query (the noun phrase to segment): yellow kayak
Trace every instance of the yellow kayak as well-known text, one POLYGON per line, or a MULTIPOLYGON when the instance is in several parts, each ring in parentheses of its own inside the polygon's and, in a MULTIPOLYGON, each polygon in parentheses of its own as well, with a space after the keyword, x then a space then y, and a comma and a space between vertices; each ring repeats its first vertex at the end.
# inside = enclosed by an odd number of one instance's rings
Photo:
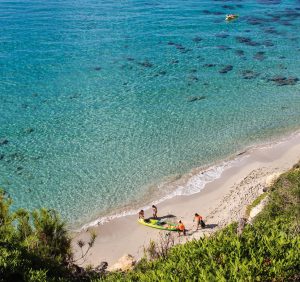
POLYGON ((174 231, 178 231, 177 226, 176 224, 163 221, 161 221, 154 219, 145 220, 143 219, 139 219, 138 222, 146 226, 162 230, 174 231))

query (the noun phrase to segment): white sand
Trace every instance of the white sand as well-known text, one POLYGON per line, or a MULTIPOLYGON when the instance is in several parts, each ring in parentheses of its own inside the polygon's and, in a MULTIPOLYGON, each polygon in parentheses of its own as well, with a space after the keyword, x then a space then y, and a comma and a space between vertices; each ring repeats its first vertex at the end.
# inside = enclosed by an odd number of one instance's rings
MULTIPOLYGON (((244 157, 233 163, 233 165, 224 171, 219 179, 207 184, 201 192, 190 196, 177 196, 158 205, 158 216, 175 215, 176 217, 171 220, 182 220, 189 231, 187 236, 178 240, 181 242, 202 236, 203 234, 212 232, 239 218, 244 216, 246 206, 251 203, 257 196, 261 194, 267 178, 272 174, 277 173, 281 173, 289 169, 300 160, 300 134, 295 134, 282 141, 271 145, 255 148, 245 153, 244 157), (204 230, 194 232, 193 221, 193 215, 196 212, 203 216, 209 228, 204 230)), ((89 228, 97 233, 97 238, 93 247, 88 254, 87 258, 83 265, 91 264, 95 266, 99 265, 101 261, 106 261, 111 265, 116 262, 119 258, 125 254, 131 254, 137 259, 143 256, 143 247, 147 245, 151 239, 157 239, 161 231, 141 225, 137 223, 137 215, 133 216, 127 216, 113 220, 100 226, 89 228)), ((76 258, 80 255, 79 249, 76 244, 77 240, 81 239, 87 242, 89 237, 89 232, 82 231, 74 235, 73 244, 76 258)), ((145 212, 146 216, 151 216, 151 210, 145 212)))

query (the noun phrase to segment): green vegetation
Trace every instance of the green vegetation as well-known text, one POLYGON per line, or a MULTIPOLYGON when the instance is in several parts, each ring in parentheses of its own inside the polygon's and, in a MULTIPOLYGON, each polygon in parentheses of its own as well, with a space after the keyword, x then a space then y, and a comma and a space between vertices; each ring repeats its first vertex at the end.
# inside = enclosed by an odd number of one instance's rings
MULTIPOLYGON (((109 273, 104 276, 103 272, 96 271, 91 269, 85 270, 75 265, 78 261, 74 261, 71 250, 71 241, 67 233, 64 223, 54 211, 42 209, 31 212, 21 209, 14 212, 10 212, 11 200, 0 190, 0 281, 166 281, 300 281, 300 275, 300 174, 300 163, 290 171, 282 175, 271 188, 268 194, 269 200, 267 205, 251 225, 247 225, 239 237, 236 231, 237 224, 232 224, 210 237, 192 241, 183 245, 173 246, 172 238, 163 238, 157 244, 152 242, 150 247, 145 249, 148 257, 141 260, 133 271, 125 273, 109 273)), ((95 237, 93 235, 81 258, 82 259, 94 243, 95 237)), ((86 245, 80 240, 77 245, 82 248, 86 245)))
MULTIPOLYGON (((33 211, 31 213, 24 209, 20 209, 14 212, 10 212, 12 201, 9 197, 7 197, 4 191, 0 190, 0 281, 51 281, 90 280, 89 277, 96 277, 93 272, 85 271, 77 274, 79 268, 74 263, 71 250, 71 240, 67 233, 64 223, 55 211, 43 209, 33 211)), ((94 240, 93 235, 89 244, 93 244, 94 240)))
MULTIPOLYGON (((167 255, 153 260, 143 259, 134 270, 127 273, 112 273, 101 280, 108 281, 300 281, 300 226, 299 222, 300 216, 300 170, 298 164, 290 171, 282 175, 276 182, 269 193, 269 203, 255 220, 254 225, 247 225, 242 234, 238 236, 236 232, 237 224, 233 224, 222 230, 211 237, 192 241, 183 245, 178 245, 170 249, 167 255)), ((151 246, 152 251, 155 246, 151 246)))

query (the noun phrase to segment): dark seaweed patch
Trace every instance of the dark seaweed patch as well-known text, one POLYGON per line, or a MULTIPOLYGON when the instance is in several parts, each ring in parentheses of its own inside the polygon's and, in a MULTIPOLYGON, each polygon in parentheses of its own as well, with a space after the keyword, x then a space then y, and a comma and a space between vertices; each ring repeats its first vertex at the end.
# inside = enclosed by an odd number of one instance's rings
POLYGON ((260 44, 256 42, 252 41, 252 39, 248 37, 244 37, 238 36, 236 38, 237 42, 248 45, 249 46, 259 46, 260 44))
POLYGON ((279 4, 281 3, 281 0, 257 0, 257 3, 262 4, 268 5, 279 4))
POLYGON ((189 75, 188 78, 189 81, 198 81, 199 80, 197 76, 193 75, 189 75))
POLYGON ((274 44, 271 40, 266 40, 262 42, 263 45, 267 47, 271 47, 275 45, 274 44))
POLYGON ((157 73, 160 75, 166 75, 168 73, 164 70, 162 70, 157 73))
POLYGON ((267 81, 271 81, 273 82, 278 86, 295 85, 296 85, 299 80, 297 77, 290 77, 278 76, 274 76, 274 77, 267 79, 267 81))
POLYGON ((244 70, 243 72, 242 70, 242 75, 243 79, 253 79, 257 78, 260 74, 251 70, 244 70))
POLYGON ((175 59, 171 61, 171 64, 178 64, 179 62, 179 60, 175 59))
POLYGON ((235 50, 235 54, 239 56, 244 56, 244 54, 245 54, 243 50, 239 49, 237 50, 235 50))
POLYGON ((9 143, 8 139, 4 138, 1 138, 0 141, 0 146, 7 145, 9 143))
POLYGON ((259 52, 258 52, 252 57, 257 60, 262 61, 265 59, 265 52, 261 51, 259 52))
POLYGON ((142 62, 138 62, 139 65, 145 67, 145 68, 149 68, 153 67, 153 64, 147 60, 146 60, 142 62))
POLYGON ((207 68, 214 67, 216 66, 216 64, 204 64, 203 67, 209 67, 207 68))
POLYGON ((233 66, 232 65, 228 65, 223 68, 224 69, 219 70, 219 73, 224 74, 232 70, 233 68, 233 66))
POLYGON ((232 5, 223 5, 222 8, 227 9, 229 9, 232 10, 236 8, 232 5))
POLYGON ((215 35, 216 37, 221 38, 225 38, 229 37, 229 34, 222 32, 223 33, 219 33, 215 35))
POLYGON ((187 101, 189 102, 193 102, 202 100, 206 99, 206 96, 190 96, 192 97, 188 97, 187 101))
POLYGON ((202 41, 202 40, 203 39, 198 36, 197 36, 192 39, 194 43, 195 42, 198 43, 202 41))
POLYGON ((29 134, 34 132, 34 128, 30 127, 25 129, 24 128, 24 133, 29 134))
POLYGON ((226 51, 231 49, 231 47, 224 45, 221 45, 217 46, 217 48, 223 51, 226 51))
POLYGON ((266 27, 263 31, 268 34, 282 35, 283 33, 278 31, 273 27, 268 27, 267 29, 266 27))

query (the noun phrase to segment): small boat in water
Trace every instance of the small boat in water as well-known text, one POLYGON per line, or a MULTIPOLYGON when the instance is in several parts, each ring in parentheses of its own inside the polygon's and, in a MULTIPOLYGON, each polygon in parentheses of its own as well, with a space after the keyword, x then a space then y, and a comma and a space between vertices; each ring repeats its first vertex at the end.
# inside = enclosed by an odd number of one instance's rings
POLYGON ((226 15, 225 20, 227 21, 231 21, 237 19, 239 16, 235 14, 228 14, 230 15, 226 15))
POLYGON ((176 224, 168 222, 162 221, 155 219, 139 219, 138 222, 146 226, 162 230, 173 231, 178 231, 177 226, 176 224))

